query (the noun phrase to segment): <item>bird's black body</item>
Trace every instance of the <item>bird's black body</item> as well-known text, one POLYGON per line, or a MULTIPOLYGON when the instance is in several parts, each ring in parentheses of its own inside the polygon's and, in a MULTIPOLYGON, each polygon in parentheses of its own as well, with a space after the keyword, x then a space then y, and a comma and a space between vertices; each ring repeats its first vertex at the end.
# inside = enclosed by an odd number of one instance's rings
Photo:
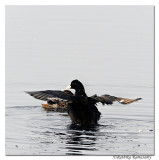
POLYGON ((88 97, 79 97, 79 99, 78 100, 68 104, 68 113, 73 123, 77 124, 88 125, 93 125, 97 123, 97 122, 100 118, 101 113, 100 113, 95 105, 96 104, 94 104, 88 100, 88 97))
POLYGON ((38 99, 44 100, 48 102, 48 105, 55 104, 56 104, 57 108, 62 104, 64 103, 64 108, 66 108, 70 117, 70 118, 74 124, 79 124, 84 126, 87 125, 93 125, 97 124, 97 123, 100 118, 101 113, 98 110, 96 106, 96 105, 99 101, 100 103, 110 105, 108 104, 113 104, 114 101, 117 101, 122 104, 128 104, 141 99, 142 98, 132 99, 123 98, 107 95, 106 94, 101 96, 94 95, 90 97, 88 97, 86 93, 83 85, 80 81, 76 80, 74 80, 70 83, 72 84, 66 89, 73 89, 75 90, 75 94, 67 90, 63 91, 55 90, 37 91, 33 92, 26 92, 29 94, 34 97, 38 99))
POLYGON ((68 104, 68 113, 73 123, 77 124, 88 125, 93 125, 97 123, 97 122, 100 118, 101 113, 100 113, 95 105, 96 103, 95 101, 86 95, 84 87, 80 81, 76 80, 75 80, 71 82, 71 89, 75 89, 75 98, 73 102, 68 104))

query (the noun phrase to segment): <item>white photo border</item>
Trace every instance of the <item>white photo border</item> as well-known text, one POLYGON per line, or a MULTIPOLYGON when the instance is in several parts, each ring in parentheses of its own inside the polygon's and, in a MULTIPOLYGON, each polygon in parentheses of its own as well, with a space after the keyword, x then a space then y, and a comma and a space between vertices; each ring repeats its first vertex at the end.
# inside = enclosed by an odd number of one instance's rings
MULTIPOLYGON (((159 30, 158 32, 159 24, 159 4, 158 0, 66 0, 15 0, 4 0, 0 1, 0 24, 1 22, 0 29, 0 45, 1 43, 0 51, 1 49, 0 56, 0 76, 1 74, 0 81, 0 98, 1 96, 0 105, 1 103, 0 122, 1 130, 0 135, 1 133, 0 140, 0 149, 1 153, 0 155, 0 159, 4 160, 9 159, 17 160, 18 159, 28 159, 35 160, 48 159, 46 160, 55 159, 63 159, 68 160, 76 158, 76 160, 81 159, 81 158, 95 160, 96 158, 112 160, 115 159, 111 156, 75 156, 77 157, 71 156, 5 156, 5 5, 150 5, 155 6, 155 69, 155 96, 156 98, 159 94, 159 84, 156 82, 159 82, 159 74, 157 69, 159 68, 159 64, 157 61, 159 58, 159 30)), ((159 101, 157 97, 155 100, 155 126, 159 126, 158 122, 159 120, 159 115, 158 117, 159 109, 159 101)), ((158 136, 155 136, 155 155, 150 158, 155 160, 159 159, 159 152, 157 152, 159 149, 159 140, 158 136)), ((159 131, 159 127, 155 127, 155 135, 158 135, 159 131)))

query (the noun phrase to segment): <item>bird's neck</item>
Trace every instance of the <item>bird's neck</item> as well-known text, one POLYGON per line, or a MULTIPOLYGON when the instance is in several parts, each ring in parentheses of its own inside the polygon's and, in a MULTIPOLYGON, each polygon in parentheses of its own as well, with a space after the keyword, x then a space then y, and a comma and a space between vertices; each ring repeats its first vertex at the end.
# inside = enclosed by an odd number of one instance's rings
POLYGON ((75 96, 83 96, 87 97, 87 96, 84 89, 80 89, 75 91, 75 96))

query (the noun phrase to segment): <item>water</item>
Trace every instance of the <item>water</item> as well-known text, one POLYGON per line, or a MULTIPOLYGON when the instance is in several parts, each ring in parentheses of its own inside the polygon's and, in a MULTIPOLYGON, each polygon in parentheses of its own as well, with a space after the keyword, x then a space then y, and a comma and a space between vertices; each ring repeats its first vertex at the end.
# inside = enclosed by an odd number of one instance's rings
MULTIPOLYGON (((152 92, 154 88, 143 86, 133 86, 121 85, 115 86, 107 84, 103 85, 86 85, 86 88, 89 88, 88 92, 93 94, 98 92, 105 93, 105 89, 111 88, 111 93, 116 92, 116 96, 124 96, 132 98, 131 95, 142 95, 143 100, 129 105, 122 105, 118 103, 115 103, 111 106, 103 106, 99 104, 98 108, 102 115, 98 125, 96 127, 85 129, 81 129, 80 127, 71 125, 71 121, 67 113, 50 112, 46 112, 41 106, 42 101, 34 99, 22 91, 30 87, 35 89, 40 84, 29 84, 7 84, 10 92, 7 92, 6 117, 6 154, 9 155, 152 155, 154 152, 154 112, 152 92)), ((46 89, 54 87, 63 89, 65 85, 48 83, 41 85, 42 89, 46 85, 46 89)))

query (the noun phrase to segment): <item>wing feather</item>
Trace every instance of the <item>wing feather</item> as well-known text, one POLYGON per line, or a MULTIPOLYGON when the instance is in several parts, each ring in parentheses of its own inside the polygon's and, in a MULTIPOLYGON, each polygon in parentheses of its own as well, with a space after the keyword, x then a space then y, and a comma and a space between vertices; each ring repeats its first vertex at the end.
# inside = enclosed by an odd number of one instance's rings
POLYGON ((143 98, 130 99, 126 98, 122 98, 118 97, 117 100, 119 103, 124 104, 129 104, 142 99, 143 98))
POLYGON ((116 101, 122 104, 129 104, 142 99, 142 98, 131 99, 118 97, 113 96, 105 94, 105 95, 100 96, 94 95, 90 97, 97 103, 99 102, 103 104, 103 105, 106 104, 108 105, 113 104, 114 101, 116 101))
POLYGON ((70 101, 74 99, 74 95, 65 93, 67 91, 52 90, 48 90, 44 91, 37 91, 25 92, 37 99, 38 99, 46 101, 50 98, 54 98, 66 100, 70 101))

